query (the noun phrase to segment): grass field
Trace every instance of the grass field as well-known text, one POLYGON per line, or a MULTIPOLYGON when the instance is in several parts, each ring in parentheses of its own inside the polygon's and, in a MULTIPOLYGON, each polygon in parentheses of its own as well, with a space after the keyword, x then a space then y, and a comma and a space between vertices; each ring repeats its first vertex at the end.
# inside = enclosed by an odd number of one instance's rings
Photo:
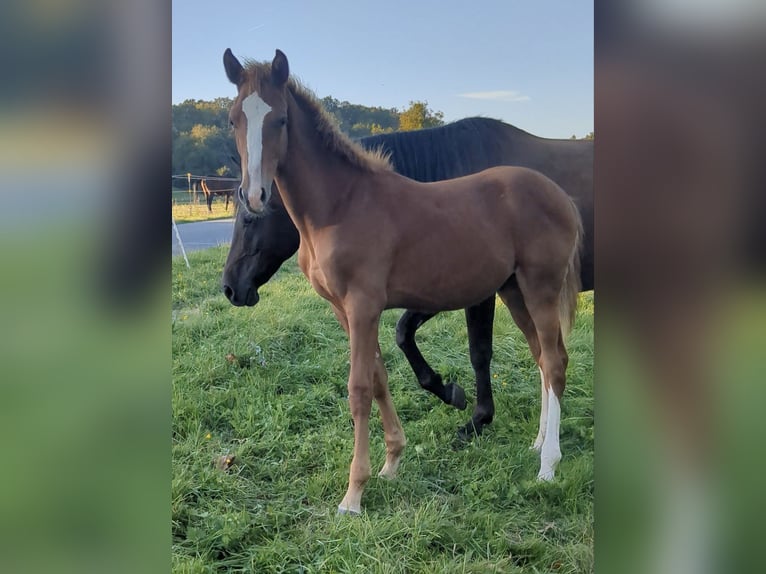
POLYGON ((211 206, 212 212, 208 211, 204 195, 201 191, 197 193, 197 203, 194 203, 192 194, 187 191, 182 191, 172 190, 172 213, 173 217, 177 223, 181 223, 228 218, 234 216, 234 207, 230 199, 228 211, 225 208, 225 198, 215 197, 211 206))
POLYGON ((492 371, 496 408, 495 420, 481 438, 462 448, 452 448, 456 429, 468 419, 474 396, 463 312, 440 314, 421 329, 417 338, 425 356, 445 378, 462 383, 469 397, 469 411, 457 411, 420 389, 393 337, 400 311, 387 311, 381 320, 380 340, 392 394, 408 440, 397 480, 388 481, 374 477, 384 460, 383 432, 375 406, 371 420, 371 458, 374 474, 365 491, 361 517, 336 516, 336 508, 346 489, 353 442, 352 424, 347 402, 348 349, 346 337, 325 301, 315 294, 292 260, 260 291, 261 301, 255 308, 233 308, 219 291, 226 246, 190 254, 191 270, 175 257, 172 272, 173 391, 172 498, 173 572, 501 573, 512 572, 584 573, 593 571, 593 293, 582 295, 576 325, 569 339, 568 386, 562 402, 561 445, 563 456, 553 483, 538 483, 539 455, 528 448, 536 435, 540 403, 539 374, 521 335, 500 303, 494 328, 495 350, 492 371), (212 461, 223 454, 237 457, 228 472, 218 470, 212 461))

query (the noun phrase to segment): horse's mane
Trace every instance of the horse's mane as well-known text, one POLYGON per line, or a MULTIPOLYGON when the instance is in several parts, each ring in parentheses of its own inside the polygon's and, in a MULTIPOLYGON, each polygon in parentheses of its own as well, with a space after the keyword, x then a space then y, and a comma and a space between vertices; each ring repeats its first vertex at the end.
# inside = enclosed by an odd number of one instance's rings
MULTIPOLYGON (((391 171, 393 168, 389 159, 388 153, 381 149, 366 149, 356 142, 352 140, 340 130, 334 117, 325 110, 312 92, 290 74, 287 85, 289 91, 302 110, 312 118, 315 130, 326 149, 342 157, 352 165, 365 171, 370 172, 391 171)), ((271 75, 271 64, 267 62, 257 62, 250 60, 244 60, 244 68, 246 80, 255 90, 260 91, 260 82, 269 79, 271 75)))
POLYGON ((398 173, 419 181, 430 182, 448 179, 479 171, 497 165, 521 165, 526 164, 530 146, 548 141, 499 120, 482 117, 469 117, 443 126, 413 131, 388 133, 360 138, 359 143, 369 149, 378 149, 390 156, 394 168, 398 173))

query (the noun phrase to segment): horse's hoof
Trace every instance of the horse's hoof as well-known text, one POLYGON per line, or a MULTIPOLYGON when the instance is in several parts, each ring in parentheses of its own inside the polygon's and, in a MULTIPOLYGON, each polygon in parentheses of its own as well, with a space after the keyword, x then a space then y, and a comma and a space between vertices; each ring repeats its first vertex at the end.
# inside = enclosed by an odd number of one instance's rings
POLYGON ((444 386, 446 393, 450 398, 450 404, 459 410, 465 410, 467 406, 466 398, 464 390, 458 385, 454 383, 449 383, 444 386))
POLYGON ((384 468, 380 470, 377 476, 380 478, 391 481, 397 478, 397 474, 396 470, 390 470, 384 467, 384 468))
POLYGON ((553 470, 552 470, 544 472, 542 470, 538 475, 538 481, 545 482, 550 482, 554 480, 555 471, 553 470))
POLYGON ((562 458, 562 454, 558 445, 552 446, 549 444, 544 444, 541 453, 540 469, 538 475, 538 479, 542 481, 549 481, 553 480, 555 471, 562 458))
POLYGON ((356 516, 360 516, 361 515, 361 511, 360 510, 356 510, 339 506, 337 512, 338 515, 356 516))
POLYGON ((455 446, 457 448, 464 446, 473 440, 474 438, 478 437, 482 434, 483 426, 476 426, 471 420, 465 425, 459 429, 458 428, 455 446))

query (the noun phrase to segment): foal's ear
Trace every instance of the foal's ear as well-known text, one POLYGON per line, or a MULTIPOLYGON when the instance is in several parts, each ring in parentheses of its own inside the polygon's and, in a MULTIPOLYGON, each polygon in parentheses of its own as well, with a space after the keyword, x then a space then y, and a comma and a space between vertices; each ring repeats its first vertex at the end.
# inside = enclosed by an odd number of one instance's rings
POLYGON ((226 74, 229 80, 238 87, 241 85, 243 78, 243 67, 233 54, 230 48, 227 48, 223 56, 223 61, 226 74))
POLYGON ((287 58, 281 50, 277 49, 272 64, 272 78, 276 86, 280 87, 286 83, 289 75, 289 67, 287 58))

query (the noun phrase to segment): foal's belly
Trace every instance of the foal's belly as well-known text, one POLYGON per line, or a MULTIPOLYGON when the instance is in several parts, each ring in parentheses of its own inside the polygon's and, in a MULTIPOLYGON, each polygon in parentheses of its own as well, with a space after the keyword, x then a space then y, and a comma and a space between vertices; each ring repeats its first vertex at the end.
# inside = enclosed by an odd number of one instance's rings
POLYGON ((440 264, 439 257, 431 261, 424 260, 419 266, 406 269, 397 266, 389 279, 387 308, 404 308, 423 311, 437 311, 461 309, 478 303, 493 295, 508 279, 513 274, 513 261, 467 261, 463 263, 440 264))

